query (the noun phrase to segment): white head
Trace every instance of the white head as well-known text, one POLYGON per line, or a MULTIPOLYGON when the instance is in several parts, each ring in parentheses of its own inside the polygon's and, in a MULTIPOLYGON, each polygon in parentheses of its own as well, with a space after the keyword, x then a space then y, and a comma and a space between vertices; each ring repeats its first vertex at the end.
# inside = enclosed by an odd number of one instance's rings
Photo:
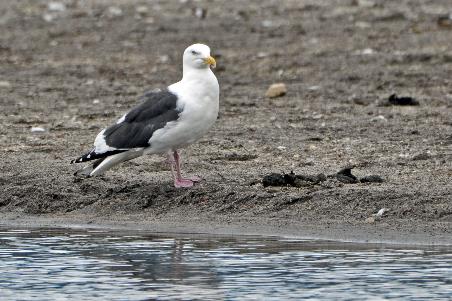
POLYGON ((216 63, 214 58, 210 56, 210 49, 207 45, 201 44, 193 44, 187 48, 184 52, 183 57, 183 64, 184 68, 206 69, 211 66, 215 69, 216 63))

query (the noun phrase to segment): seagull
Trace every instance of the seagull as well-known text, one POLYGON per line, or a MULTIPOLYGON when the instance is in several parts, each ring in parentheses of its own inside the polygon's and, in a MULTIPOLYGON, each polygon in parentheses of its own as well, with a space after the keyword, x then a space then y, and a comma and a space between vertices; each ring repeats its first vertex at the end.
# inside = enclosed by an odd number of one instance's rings
POLYGON ((174 180, 174 187, 190 187, 202 179, 198 177, 182 178, 180 166, 181 159, 179 150, 195 142, 207 133, 217 119, 219 107, 219 82, 210 67, 215 68, 217 62, 210 54, 210 48, 203 44, 194 44, 185 49, 183 56, 183 74, 182 79, 163 90, 155 90, 145 93, 141 98, 141 103, 122 116, 116 123, 102 130, 95 139, 93 148, 88 152, 70 163, 94 162, 75 173, 75 175, 89 177, 98 176, 120 163, 148 154, 167 154, 167 161, 170 165, 174 180))

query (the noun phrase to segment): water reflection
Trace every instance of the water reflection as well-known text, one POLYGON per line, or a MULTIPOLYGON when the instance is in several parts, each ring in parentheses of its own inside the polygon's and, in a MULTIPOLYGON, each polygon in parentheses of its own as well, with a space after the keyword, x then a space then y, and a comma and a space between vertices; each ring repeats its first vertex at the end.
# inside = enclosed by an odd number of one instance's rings
POLYGON ((0 229, 0 300, 99 300, 299 300, 303 298, 345 300, 382 299, 417 299, 452 298, 452 251, 446 248, 402 249, 379 246, 255 237, 214 237, 199 235, 186 236, 178 235, 151 235, 145 232, 110 232, 95 230, 43 229, 24 230, 0 229))

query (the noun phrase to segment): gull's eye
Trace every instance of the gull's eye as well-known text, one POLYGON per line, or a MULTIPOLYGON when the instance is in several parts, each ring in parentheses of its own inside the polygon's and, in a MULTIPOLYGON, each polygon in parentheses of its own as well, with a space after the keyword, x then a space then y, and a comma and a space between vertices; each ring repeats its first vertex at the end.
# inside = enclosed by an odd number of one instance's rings
POLYGON ((195 55, 199 55, 199 52, 195 51, 196 50, 191 50, 191 54, 195 55))

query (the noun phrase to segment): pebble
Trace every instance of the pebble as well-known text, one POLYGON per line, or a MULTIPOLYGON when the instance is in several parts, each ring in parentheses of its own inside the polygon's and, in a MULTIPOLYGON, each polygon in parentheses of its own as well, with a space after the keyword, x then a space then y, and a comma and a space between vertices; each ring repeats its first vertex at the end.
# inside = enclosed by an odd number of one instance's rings
POLYGON ((390 211, 386 208, 384 208, 380 209, 376 214, 373 215, 377 218, 381 218, 385 212, 390 211))
POLYGON ((355 5, 362 7, 369 8, 374 7, 376 6, 376 2, 369 0, 355 0, 353 1, 355 5))
POLYGON ((287 93, 287 89, 285 84, 283 83, 274 83, 276 84, 272 84, 268 89, 265 94, 266 97, 270 98, 274 98, 278 97, 283 96, 287 93))
POLYGON ((44 21, 49 22, 49 23, 53 21, 54 20, 54 16, 50 14, 44 14, 42 17, 44 21))
POLYGON ((437 19, 437 23, 439 27, 445 28, 452 29, 452 14, 445 16, 441 16, 437 19))
POLYGON ((150 17, 147 18, 143 21, 147 24, 153 24, 155 22, 154 18, 150 17))
POLYGON ((359 50, 355 51, 354 54, 357 55, 371 55, 375 53, 375 51, 374 50, 370 48, 365 48, 367 49, 359 50))
POLYGON ((317 85, 312 86, 308 87, 308 90, 311 91, 315 91, 320 89, 321 87, 317 85))
POLYGON ((375 221, 375 217, 371 216, 371 217, 366 218, 365 222, 370 224, 375 223, 376 219, 375 221))
POLYGON ((387 120, 383 115, 380 115, 376 116, 371 119, 372 121, 376 121, 380 120, 383 121, 387 121, 387 120))
POLYGON ((383 214, 388 211, 390 210, 386 208, 383 208, 378 211, 378 212, 367 218, 366 218, 365 222, 370 224, 374 223, 378 220, 382 218, 383 214))
POLYGON ((366 22, 359 21, 355 23, 355 26, 359 28, 364 29, 370 28, 373 26, 370 23, 366 22))
POLYGON ((194 10, 194 14, 197 18, 201 19, 205 19, 205 18, 207 14, 207 9, 198 7, 194 10))
POLYGON ((113 6, 108 8, 108 12, 111 16, 116 17, 122 16, 123 14, 123 13, 122 9, 118 7, 113 6))
POLYGON ((169 60, 169 56, 167 55, 161 55, 160 57, 159 55, 158 61, 161 63, 167 63, 169 60))
POLYGON ((44 128, 40 127, 32 127, 31 130, 32 133, 41 133, 46 131, 44 128))
POLYGON ((135 9, 136 12, 141 15, 146 15, 148 12, 148 7, 143 5, 141 6, 137 6, 135 9))
POLYGON ((0 81, 0 88, 7 88, 11 87, 11 83, 8 81, 0 81))
POLYGON ((273 21, 269 20, 265 20, 261 22, 262 26, 266 28, 272 27, 273 25, 273 21))
POLYGON ((66 10, 66 7, 64 3, 58 2, 49 2, 47 6, 47 7, 49 11, 58 12, 62 12, 66 10))
POLYGON ((370 48, 365 48, 367 49, 362 50, 361 54, 366 55, 370 55, 374 53, 375 52, 374 50, 370 48))

